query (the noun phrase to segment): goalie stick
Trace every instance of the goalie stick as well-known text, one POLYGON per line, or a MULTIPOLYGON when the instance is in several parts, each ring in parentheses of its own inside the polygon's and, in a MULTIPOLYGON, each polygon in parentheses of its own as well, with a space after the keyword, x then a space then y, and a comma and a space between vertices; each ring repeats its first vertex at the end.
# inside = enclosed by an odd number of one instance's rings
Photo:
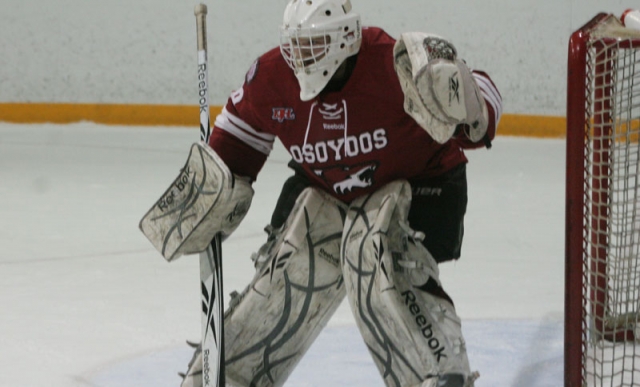
MULTIPOLYGON (((200 254, 200 278, 202 298, 202 312, 201 316, 202 338, 202 355, 203 365, 202 370, 203 386, 225 387, 224 362, 224 334, 223 319, 224 311, 223 300, 221 235, 216 234, 206 250, 200 254)), ((200 140, 208 143, 211 132, 208 93, 208 76, 206 22, 207 8, 203 3, 196 5, 194 12, 196 18, 198 61, 198 86, 200 121, 200 140)))

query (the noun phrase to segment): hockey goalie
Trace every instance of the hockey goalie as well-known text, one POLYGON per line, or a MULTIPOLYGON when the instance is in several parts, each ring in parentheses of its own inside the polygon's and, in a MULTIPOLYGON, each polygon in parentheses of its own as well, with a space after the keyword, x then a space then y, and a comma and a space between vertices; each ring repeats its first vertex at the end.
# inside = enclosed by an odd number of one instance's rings
MULTIPOLYGON (((240 88, 233 92, 215 121, 210 142, 194 144, 187 164, 215 178, 197 206, 200 216, 182 220, 180 240, 161 240, 160 235, 147 235, 167 257, 201 251, 215 233, 230 235, 248 209, 253 195, 252 186, 278 137, 291 155, 291 175, 285 182, 268 226, 266 242, 253 257, 256 275, 243 291, 234 293, 224 319, 225 345, 225 373, 228 387, 282 386, 346 296, 361 335, 386 386, 407 387, 472 387, 478 374, 470 367, 458 314, 439 277, 438 263, 460 258, 467 202, 466 149, 490 148, 501 113, 501 96, 487 73, 470 68, 450 41, 433 33, 407 32, 394 39, 378 27, 362 27, 359 15, 353 12, 349 0, 291 0, 285 8, 279 46, 263 54, 252 64, 240 88)), ((202 386, 200 353, 197 349, 181 386, 202 386)))

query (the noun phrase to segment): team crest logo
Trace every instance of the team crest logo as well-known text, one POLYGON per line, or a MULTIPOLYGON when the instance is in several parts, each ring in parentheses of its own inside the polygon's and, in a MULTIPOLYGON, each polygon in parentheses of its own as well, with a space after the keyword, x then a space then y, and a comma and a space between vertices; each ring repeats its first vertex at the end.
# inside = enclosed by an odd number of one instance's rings
POLYGON ((324 169, 315 169, 314 172, 326 182, 331 185, 336 193, 342 195, 347 194, 359 188, 364 188, 372 186, 374 182, 374 174, 378 166, 378 162, 367 162, 349 166, 343 165, 336 166, 324 169))
POLYGON ((280 123, 284 122, 286 120, 294 120, 295 118, 295 114, 293 108, 288 108, 278 107, 276 108, 272 108, 272 120, 276 120, 280 123))

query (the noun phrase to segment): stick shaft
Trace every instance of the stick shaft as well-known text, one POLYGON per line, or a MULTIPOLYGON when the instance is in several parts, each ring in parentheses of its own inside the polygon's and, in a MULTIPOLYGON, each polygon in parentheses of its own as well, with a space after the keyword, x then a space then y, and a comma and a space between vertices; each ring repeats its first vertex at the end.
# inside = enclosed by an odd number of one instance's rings
MULTIPOLYGON (((201 323, 202 331, 203 387, 225 387, 224 360, 223 298, 221 237, 218 233, 211 242, 206 251, 200 253, 200 279, 202 298, 202 306, 201 323)), ((194 11, 196 19, 198 59, 198 90, 200 117, 200 140, 208 143, 211 132, 210 125, 210 114, 208 92, 208 71, 206 22, 207 8, 205 4, 198 4, 194 11)))
POLYGON ((197 39, 197 47, 198 51, 207 51, 206 18, 208 12, 206 5, 201 3, 196 6, 194 12, 196 17, 197 39))
POLYGON ((208 142, 211 133, 210 124, 210 115, 208 91, 208 65, 207 42, 207 35, 206 22, 207 8, 205 4, 198 4, 195 8, 194 13, 196 17, 198 63, 198 90, 199 100, 200 122, 200 140, 208 142))
POLYGON ((221 238, 218 233, 213 239, 206 251, 200 253, 200 278, 202 297, 202 312, 201 317, 202 339, 202 353, 203 365, 202 369, 203 387, 225 387, 224 358, 224 346, 223 305, 222 262, 221 238))

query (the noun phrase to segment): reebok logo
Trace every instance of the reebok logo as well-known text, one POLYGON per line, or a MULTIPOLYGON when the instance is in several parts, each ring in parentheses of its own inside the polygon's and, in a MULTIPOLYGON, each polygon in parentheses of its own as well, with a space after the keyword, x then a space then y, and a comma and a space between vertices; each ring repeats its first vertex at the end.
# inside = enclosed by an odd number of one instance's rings
POLYGON ((322 247, 319 251, 319 256, 335 266, 339 267, 339 259, 330 253, 328 252, 323 248, 322 247))
MULTIPOLYGON (((342 115, 345 110, 341 107, 339 108, 337 103, 335 104, 331 104, 323 103, 323 106, 319 110, 322 116, 325 121, 339 120, 343 119, 342 115)), ((346 128, 344 123, 331 123, 323 122, 323 130, 345 130, 346 128)))
MULTIPOLYGON (((187 186, 190 182, 189 179, 192 173, 192 172, 189 166, 186 166, 181 172, 174 182, 173 187, 177 188, 177 192, 182 192, 187 186)), ((175 189, 172 189, 157 202, 158 208, 163 212, 173 205, 177 197, 177 193, 175 189)))
POLYGON ((344 124, 331 124, 323 123, 323 129, 328 130, 345 130, 345 128, 344 124))
POLYGON ((203 370, 204 376, 204 382, 205 386, 209 386, 210 384, 210 375, 209 356, 209 352, 210 352, 207 348, 204 352, 203 370))
POLYGON ((206 112, 208 108, 207 87, 207 81, 206 77, 207 73, 207 64, 205 63, 198 66, 198 79, 199 99, 200 113, 206 112))
POLYGON ((342 107, 338 109, 338 104, 331 104, 323 103, 323 107, 319 109, 319 111, 325 120, 335 120, 342 119, 342 113, 345 111, 342 107))
POLYGON ((428 347, 431 349, 432 353, 440 364, 441 359, 448 356, 444 353, 445 349, 434 335, 433 326, 422 313, 416 301, 416 296, 412 291, 408 290, 400 294, 404 298, 404 303, 408 308, 409 312, 415 317, 415 321, 422 333, 422 335, 427 341, 428 347))
POLYGON ((458 73, 456 72, 450 77, 449 82, 449 105, 451 105, 452 101, 455 99, 458 104, 460 103, 459 92, 459 81, 457 77, 458 73))
POLYGON ((234 208, 226 217, 226 219, 228 223, 233 223, 239 217, 242 219, 248 211, 250 204, 251 203, 241 202, 236 204, 234 208))

